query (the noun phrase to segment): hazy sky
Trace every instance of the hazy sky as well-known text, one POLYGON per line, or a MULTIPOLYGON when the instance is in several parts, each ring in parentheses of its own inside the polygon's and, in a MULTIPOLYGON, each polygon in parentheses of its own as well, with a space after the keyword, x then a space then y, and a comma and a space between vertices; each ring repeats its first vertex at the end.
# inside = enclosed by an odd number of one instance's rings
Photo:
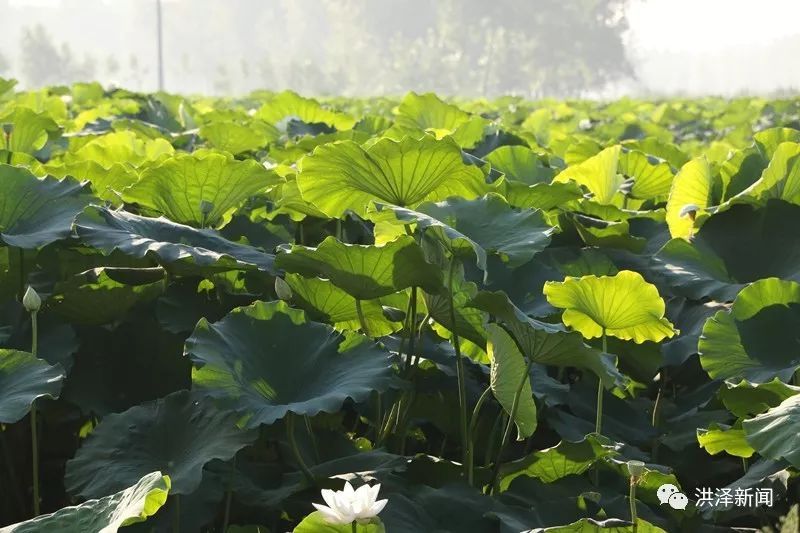
MULTIPOLYGON (((763 93, 800 87, 800 0, 629 0, 627 15, 630 29, 624 41, 637 79, 612 87, 610 95, 763 93)), ((327 59, 319 54, 328 41, 319 32, 349 31, 358 36, 358 28, 349 28, 346 15, 342 20, 329 20, 338 0, 316 2, 328 9, 307 9, 315 0, 263 0, 257 13, 251 13, 264 35, 249 36, 246 46, 239 20, 225 12, 227 7, 237 3, 231 0, 205 0, 204 5, 213 4, 217 8, 192 10, 193 0, 164 0, 167 90, 202 92, 251 89, 258 83, 257 70, 269 68, 273 57, 287 58, 307 66, 327 59), (211 23, 223 26, 230 19, 231 28, 214 33, 192 31, 211 23), (252 76, 249 83, 238 78, 252 76), (268 58, 257 63, 253 58, 268 58)), ((155 89, 155 0, 33 0, 0 0, 0 52, 11 62, 10 74, 21 78, 18 52, 24 29, 42 23, 56 44, 67 43, 77 59, 89 54, 103 58, 94 70, 107 82, 112 80, 144 90, 155 89), (109 56, 127 69, 131 56, 139 58, 138 74, 118 75, 119 80, 106 73, 109 56)), ((274 75, 278 83, 294 85, 292 77, 274 75)), ((341 69, 355 68, 344 57, 341 69)), ((355 1, 340 0, 342 7, 355 1)), ((441 53, 432 48, 428 54, 441 53)))

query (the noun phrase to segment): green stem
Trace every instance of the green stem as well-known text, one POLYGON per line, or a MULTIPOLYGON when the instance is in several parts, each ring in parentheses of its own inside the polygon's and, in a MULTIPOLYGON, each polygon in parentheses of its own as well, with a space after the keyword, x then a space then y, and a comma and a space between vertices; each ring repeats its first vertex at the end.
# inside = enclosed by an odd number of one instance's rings
POLYGON ((236 456, 235 454, 232 460, 231 471, 231 477, 228 482, 228 487, 227 487, 224 511, 223 520, 223 524, 222 531, 223 533, 227 531, 230 517, 230 513, 232 501, 232 496, 233 492, 232 490, 233 480, 236 474, 236 456))
POLYGON ((470 421, 468 433, 468 447, 467 460, 468 484, 472 487, 474 478, 474 442, 475 432, 477 425, 481 408, 491 392, 491 387, 487 387, 480 397, 474 408, 470 421))
POLYGON ((406 372, 410 371, 411 365, 411 359, 415 351, 415 344, 417 332, 416 329, 417 295, 417 288, 415 285, 412 289, 408 312, 409 316, 408 327, 407 329, 409 338, 409 345, 406 362, 406 372))
POLYGON ((286 420, 286 425, 287 437, 292 451, 296 461, 297 461, 298 465, 306 478, 310 483, 314 484, 314 477, 304 460, 297 445, 294 433, 294 413, 287 413, 286 420))
POLYGON ((493 471, 492 480, 490 484, 490 494, 496 492, 498 488, 498 479, 502 456, 505 450, 514 422, 516 414, 518 409, 520 396, 525 383, 528 382, 532 363, 531 359, 526 366, 525 372, 515 392, 511 411, 501 442, 497 455, 493 471))
POLYGON ((457 369, 458 391, 460 414, 460 429, 463 461, 463 465, 465 472, 465 477, 469 477, 467 458, 468 439, 467 420, 467 408, 466 395, 465 374, 463 358, 461 353, 459 337, 457 332, 456 319, 453 289, 456 261, 455 254, 451 258, 449 272, 449 310, 451 326, 452 340, 457 360, 457 369))
POLYGON ((357 533, 357 523, 358 522, 354 521, 351 523, 351 527, 352 533, 357 533))
POLYGON ((367 336, 370 336, 369 330, 367 326, 360 299, 355 299, 355 306, 360 326, 363 334, 367 336))
MULTIPOLYGON (((597 396, 596 419, 595 431, 597 434, 601 434, 602 425, 603 403, 604 389, 602 379, 598 379, 598 391, 597 396)), ((607 337, 605 328, 602 329, 602 349, 603 353, 607 353, 607 337)))
POLYGON ((336 236, 337 240, 342 241, 343 234, 342 225, 342 220, 338 217, 335 222, 336 226, 335 233, 336 231, 336 236))
POLYGON ((744 474, 747 474, 748 470, 748 463, 747 458, 742 457, 742 463, 744 474))
MULTIPOLYGON (((34 516, 39 516, 40 512, 39 462, 38 431, 36 402, 34 401, 31 407, 30 417, 31 435, 32 469, 33 501, 33 510, 34 516)), ((35 358, 38 353, 38 314, 36 310, 31 313, 31 327, 32 331, 31 352, 35 358)))
POLYGON ((630 481, 629 496, 630 508, 632 527, 633 533, 636 533, 638 530, 638 516, 636 504, 636 490, 637 480, 631 475, 630 481))

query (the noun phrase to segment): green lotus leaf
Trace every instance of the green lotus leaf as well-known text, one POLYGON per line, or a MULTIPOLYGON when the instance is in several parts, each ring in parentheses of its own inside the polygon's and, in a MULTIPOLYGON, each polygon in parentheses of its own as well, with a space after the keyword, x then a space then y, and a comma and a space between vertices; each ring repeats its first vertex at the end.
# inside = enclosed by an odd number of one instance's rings
POLYGON ((521 476, 535 477, 545 483, 552 483, 570 475, 581 475, 595 464, 620 453, 614 447, 604 442, 596 435, 592 434, 579 441, 575 442, 563 440, 555 446, 542 450, 535 451, 523 458, 509 463, 503 464, 500 471, 500 491, 505 491, 514 479, 521 476))
POLYGON ((249 307, 238 308, 214 324, 202 319, 186 342, 185 351, 198 366, 193 371, 193 388, 201 393, 222 400, 232 409, 248 415, 247 427, 256 427, 262 424, 271 424, 291 413, 313 416, 321 412, 331 413, 340 410, 345 400, 351 398, 357 402, 367 399, 373 391, 384 391, 393 383, 389 353, 368 340, 344 350, 344 337, 325 324, 306 322, 301 311, 290 310, 282 303, 257 302, 249 307))
POLYGON ((757 208, 749 205, 736 205, 726 211, 712 215, 703 225, 690 243, 682 243, 676 239, 670 241, 653 256, 653 268, 680 294, 696 299, 708 296, 723 301, 730 301, 746 283, 769 277, 800 280, 800 234, 792 229, 800 223, 800 207, 778 200, 769 200, 765 206, 757 208), (747 249, 747 253, 741 253, 742 249, 747 249))
POLYGON ((561 320, 588 339, 600 337, 604 334, 626 340, 633 340, 637 343, 648 341, 658 342, 676 335, 672 325, 665 317, 665 304, 654 285, 647 283, 639 273, 624 270, 613 276, 586 276, 579 278, 567 277, 564 282, 546 282, 544 288, 544 293, 552 306, 565 309, 561 320))
POLYGON ((131 131, 122 131, 104 134, 88 142, 76 150, 68 152, 64 158, 64 162, 68 164, 80 161, 91 160, 106 168, 110 168, 115 164, 129 164, 135 167, 139 167, 145 163, 157 161, 168 157, 175 153, 173 146, 165 139, 149 139, 143 138, 131 131))
POLYGON ((178 266, 186 270, 201 270, 221 271, 241 269, 256 269, 273 272, 274 256, 251 246, 235 243, 223 238, 215 231, 198 229, 172 222, 164 218, 151 218, 94 206, 86 209, 75 221, 75 231, 84 242, 100 250, 105 254, 111 254, 115 249, 135 258, 154 257, 161 264, 178 266))
POLYGON ((800 283, 769 278, 750 284, 739 293, 729 311, 720 311, 706 321, 698 346, 701 364, 713 379, 746 379, 754 383, 765 383, 776 377, 784 381, 789 381, 794 373, 800 366, 800 355, 797 350, 800 328, 800 283))
POLYGON ((768 166, 764 169, 759 179, 740 193, 733 197, 731 201, 750 200, 763 203, 770 199, 778 199, 795 204, 800 204, 800 144, 793 142, 782 143, 776 148, 768 166))
POLYGON ((65 485, 70 493, 88 498, 116 492, 135 483, 143 474, 160 468, 171 479, 171 494, 190 494, 200 485, 204 465, 213 459, 229 460, 239 450, 253 442, 257 436, 256 431, 237 428, 238 415, 219 410, 209 401, 198 401, 189 391, 178 391, 163 398, 133 407, 121 413, 108 414, 102 419, 66 466, 65 485))
MULTIPOLYGON (((356 310, 356 302, 355 298, 329 281, 313 277, 305 277, 300 275, 288 273, 284 278, 292 290, 292 300, 309 314, 310 319, 324 321, 333 325, 335 329, 355 331, 360 329, 361 323, 356 310)), ((380 300, 366 300, 361 303, 363 319, 371 336, 380 337, 395 332, 402 328, 402 324, 390 321, 385 318, 380 300)))
POLYGON ((34 249, 68 237, 74 217, 93 199, 85 186, 72 180, 58 180, 48 177, 41 179, 36 177, 28 169, 0 164, 0 197, 3 201, 0 205, 0 236, 6 244, 26 249, 34 249))
POLYGON ((482 171, 476 167, 463 163, 460 147, 449 137, 439 140, 427 135, 419 139, 406 137, 399 141, 383 138, 365 149, 353 141, 342 141, 320 146, 300 161, 297 182, 303 198, 331 217, 338 218, 350 209, 360 216, 364 214, 372 201, 380 201, 402 207, 414 208, 424 201, 435 201, 456 195, 470 200, 483 194, 486 188, 482 171))
POLYGON ((173 221, 198 227, 222 227, 231 219, 233 212, 241 206, 247 198, 276 184, 278 178, 254 160, 238 161, 220 153, 206 153, 201 155, 193 154, 178 155, 144 171, 137 182, 124 191, 123 196, 126 202, 136 203, 164 214, 173 221))
POLYGON ((630 196, 639 199, 653 199, 665 197, 669 194, 674 176, 668 162, 654 160, 645 153, 635 150, 621 152, 619 159, 619 172, 634 180, 630 196))
POLYGON ((800 393, 800 387, 789 385, 776 378, 771 381, 759 384, 743 380, 738 383, 726 382, 724 387, 720 389, 719 396, 724 405, 731 413, 740 418, 761 413, 780 404, 783 400, 800 393))
POLYGON ((585 344, 579 333, 567 331, 561 325, 542 322, 529 317, 514 305, 505 293, 481 291, 467 305, 476 307, 500 319, 517 342, 526 358, 540 364, 566 367, 570 366, 589 370, 595 373, 607 388, 616 384, 622 386, 626 380, 616 368, 614 358, 591 348, 585 344))
POLYGON ((59 128, 55 121, 46 113, 39 113, 24 107, 17 107, 7 115, 0 117, 0 124, 11 124, 11 132, 8 138, 0 133, 0 148, 12 152, 33 153, 44 147, 49 137, 55 135, 59 132, 59 128))
POLYGON ((51 365, 42 359, 38 359, 30 353, 16 350, 0 349, 0 423, 8 424, 18 422, 29 412, 32 404, 39 398, 43 397, 57 399, 60 393, 65 375, 64 371, 60 364, 51 365))
POLYGON ((544 165, 538 154, 526 146, 516 145, 507 145, 496 148, 484 158, 493 168, 504 174, 507 179, 523 183, 527 185, 544 184, 549 184, 558 170, 544 165))
POLYGON ((137 181, 138 176, 134 169, 123 164, 115 164, 107 168, 92 160, 86 160, 58 165, 48 165, 46 169, 49 174, 61 178, 70 176, 80 181, 89 181, 93 190, 98 198, 108 201, 115 205, 122 204, 121 194, 124 189, 137 181))
POLYGON ((621 148, 618 144, 604 150, 580 163, 570 166, 555 176, 554 181, 559 182, 573 181, 587 188, 592 194, 595 201, 601 204, 611 204, 619 191, 624 179, 618 172, 618 165, 621 148))
POLYGON ((487 121, 479 115, 472 115, 451 104, 446 103, 433 93, 418 94, 410 91, 403 98, 396 110, 396 116, 394 125, 384 135, 398 140, 407 135, 419 137, 423 132, 431 133, 437 138, 442 138, 449 135, 461 146, 466 149, 472 148, 483 139, 487 121))
POLYGON ((698 215, 712 204, 712 191, 714 183, 710 165, 704 157, 698 157, 685 164, 676 175, 672 183, 666 208, 667 212, 666 220, 672 237, 688 239, 695 233, 695 220, 692 215, 687 213, 685 209, 695 209, 698 215))
POLYGON ((356 523, 355 528, 350 524, 339 525, 328 523, 319 511, 315 511, 303 519, 298 526, 294 528, 293 533, 385 533, 386 529, 378 517, 374 518, 368 523, 356 523))
POLYGON ((600 521, 590 518, 583 518, 575 522, 566 525, 535 529, 521 533, 667 533, 666 531, 641 518, 637 520, 637 528, 635 531, 631 522, 613 518, 600 521))
POLYGON ((257 111, 254 117, 270 124, 278 124, 290 118, 296 118, 307 124, 323 123, 338 130, 350 130, 355 124, 355 119, 343 113, 333 111, 324 107, 314 99, 302 97, 291 91, 284 91, 271 99, 257 111))
POLYGON ((491 193, 472 201, 452 197, 438 203, 423 203, 414 211, 394 206, 379 206, 393 210, 400 221, 407 223, 415 222, 421 231, 429 230, 454 253, 475 253, 479 269, 487 271, 487 254, 496 254, 511 267, 519 266, 527 262, 548 245, 555 228, 547 224, 540 212, 528 209, 520 210, 510 207, 500 195, 491 193))
MULTIPOLYGON (((488 363, 488 359, 484 360, 487 335, 485 327, 488 317, 483 310, 470 306, 469 302, 475 297, 478 291, 476 284, 465 280, 463 274, 463 269, 457 267, 454 273, 453 288, 453 306, 455 314, 455 325, 452 321, 450 311, 450 302, 449 291, 445 291, 439 294, 430 294, 424 291, 423 296, 428 313, 435 322, 434 328, 441 337, 451 339, 453 330, 460 336, 462 343, 466 339, 475 345, 481 352, 472 354, 483 362, 488 363)), ((462 353, 470 351, 461 346, 462 353)))
POLYGON ((496 324, 489 324, 487 328, 488 336, 487 351, 491 360, 491 376, 490 383, 493 394, 508 415, 513 418, 517 428, 518 440, 523 440, 534 434, 538 424, 536 405, 534 401, 530 379, 530 368, 514 340, 502 327, 496 324))
POLYGON ((281 134, 274 126, 258 121, 245 125, 232 121, 215 121, 200 127, 199 135, 215 148, 235 154, 257 150, 264 147, 270 142, 277 140, 281 134))
POLYGON ((440 269, 426 261, 422 250, 411 236, 402 236, 382 246, 345 244, 329 235, 316 249, 294 244, 290 250, 277 256, 276 266, 289 272, 301 274, 308 277, 318 276, 326 279, 355 298, 361 300, 370 300, 391 294, 413 286, 422 287, 426 292, 439 293, 442 289, 442 275, 440 269))
POLYGON ((747 442, 762 456, 773 460, 784 459, 795 467, 800 469, 800 433, 798 429, 800 425, 800 395, 795 395, 786 399, 779 405, 751 419, 743 421, 743 426, 746 436, 747 442))
POLYGON ((503 193, 508 203, 514 207, 538 209, 547 211, 564 206, 570 202, 583 198, 583 192, 578 184, 571 181, 563 183, 555 182, 547 184, 541 183, 528 186, 524 184, 506 181, 503 185, 503 193))
POLYGON ((800 143, 800 131, 790 128, 778 127, 763 130, 753 134, 753 139, 757 148, 766 161, 770 161, 779 148, 781 144, 788 142, 793 143, 800 143))
POLYGON ((718 424, 714 424, 708 429, 697 428, 697 440, 701 448, 705 449, 710 455, 715 455, 723 451, 732 456, 744 458, 750 458, 755 452, 746 440, 744 430, 740 428, 724 426, 718 424))
POLYGON ((689 158, 684 151, 674 144, 655 137, 647 137, 643 139, 627 140, 622 143, 624 147, 639 151, 666 161, 674 168, 681 168, 685 163, 689 161, 689 158))
POLYGON ((152 516, 164 505, 171 487, 170 478, 156 471, 142 477, 136 484, 117 493, 95 500, 90 500, 78 506, 63 508, 54 513, 39 516, 30 520, 0 529, 0 533, 39 533, 45 531, 64 533, 86 533, 90 532, 107 533, 117 532, 118 528, 143 521, 152 516))
POLYGON ((155 299, 164 290, 163 271, 156 272, 158 280, 146 280, 141 283, 127 283, 118 281, 109 276, 109 270, 99 268, 87 271, 55 285, 53 295, 48 303, 53 311, 72 323, 86 325, 101 325, 123 318, 135 305, 155 299))

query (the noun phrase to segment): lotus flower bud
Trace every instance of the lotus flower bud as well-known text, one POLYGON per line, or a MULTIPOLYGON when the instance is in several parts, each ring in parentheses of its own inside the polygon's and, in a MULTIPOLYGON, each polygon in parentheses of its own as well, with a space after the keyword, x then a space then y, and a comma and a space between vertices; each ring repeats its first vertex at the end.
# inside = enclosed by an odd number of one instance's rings
POLYGON ((23 297, 22 302, 27 311, 31 313, 38 312, 41 307, 42 301, 40 297, 36 291, 29 285, 23 297))

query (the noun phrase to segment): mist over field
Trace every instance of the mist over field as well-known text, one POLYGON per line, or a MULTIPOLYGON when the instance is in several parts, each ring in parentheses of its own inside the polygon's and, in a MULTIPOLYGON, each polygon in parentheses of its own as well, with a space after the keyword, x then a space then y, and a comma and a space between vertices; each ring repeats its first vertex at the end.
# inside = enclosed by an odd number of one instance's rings
MULTIPOLYGON (((795 23, 800 5, 789 0, 744 1, 702 0, 534 0, 462 1, 386 0, 162 0, 164 89, 178 93, 241 94, 258 88, 291 89, 310 94, 366 95, 429 91, 468 97, 513 94, 533 97, 781 94, 794 91, 800 84, 800 28, 795 23)), ((140 90, 158 90, 157 0, 0 0, 0 76, 18 78, 23 89, 90 79, 140 90)))

